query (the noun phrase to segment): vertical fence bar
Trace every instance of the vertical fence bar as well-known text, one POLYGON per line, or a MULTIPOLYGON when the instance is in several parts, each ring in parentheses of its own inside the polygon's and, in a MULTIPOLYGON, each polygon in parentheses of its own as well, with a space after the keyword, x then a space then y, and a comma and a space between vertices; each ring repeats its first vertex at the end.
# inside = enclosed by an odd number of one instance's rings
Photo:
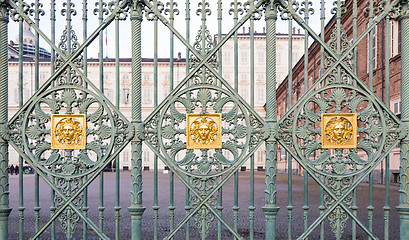
MULTIPOLYGON (((99 213, 98 219, 99 217, 99 229, 102 233, 103 232, 104 222, 104 209, 105 211, 104 202, 104 171, 101 171, 99 178, 99 205, 98 209, 99 213)), ((98 51, 99 59, 99 75, 100 89, 101 93, 104 93, 104 74, 103 67, 104 69, 103 56, 103 33, 102 29, 99 33, 99 53, 98 51)), ((96 4, 97 7, 99 8, 94 10, 95 15, 97 9, 98 15, 99 25, 102 25, 103 21, 103 17, 104 13, 106 14, 107 9, 103 8, 107 5, 106 4, 103 0, 99 0, 96 4)))
MULTIPOLYGON (((23 159, 20 155, 19 158, 19 173, 18 171, 19 177, 19 222, 19 239, 22 240, 24 239, 24 209, 25 211, 24 202, 24 193, 23 170, 23 159)), ((21 108, 23 105, 23 100, 24 102, 23 95, 23 20, 20 16, 19 19, 19 107, 21 108)))
MULTIPOLYGON (((389 107, 389 94, 390 80, 389 71, 390 49, 389 47, 391 43, 389 38, 390 30, 390 15, 388 14, 385 19, 385 33, 384 37, 385 41, 384 50, 385 48, 385 95, 384 102, 385 100, 385 105, 389 107)), ((389 215, 390 211, 389 200, 389 184, 390 186, 389 179, 390 174, 389 171, 389 153, 385 159, 385 204, 383 208, 384 210, 384 239, 389 239, 389 215)))
MULTIPOLYGON (((353 0, 353 11, 352 15, 353 27, 353 41, 355 42, 357 38, 357 15, 358 11, 357 6, 357 0, 353 0)), ((353 192, 353 196, 351 209, 352 209, 354 215, 357 215, 357 208, 358 210, 357 203, 357 192, 356 187, 353 192)), ((355 47, 353 51, 353 69, 354 73, 357 73, 357 48, 355 47)), ((356 222, 352 220, 352 239, 356 240, 356 222)), ((356 181, 356 176, 354 176, 354 181, 356 181)))
MULTIPOLYGON (((115 159, 115 166, 116 192, 115 190, 116 198, 114 210, 115 212, 115 239, 118 240, 120 239, 120 216, 121 218, 120 211, 121 210, 120 203, 120 172, 119 155, 117 155, 115 159)), ((120 108, 120 67, 119 56, 120 58, 119 49, 119 16, 118 14, 115 18, 115 58, 116 66, 115 71, 116 69, 115 75, 116 73, 116 106, 119 112, 120 108)))
MULTIPOLYGON (((250 19, 250 105, 253 109, 254 107, 254 15, 252 15, 250 19)), ((250 158, 250 198, 249 215, 250 225, 249 223, 250 239, 254 239, 254 212, 255 208, 254 203, 254 154, 252 154, 250 158)))
MULTIPOLYGON (((6 3, 3 1, 0 5, 0 75, 0 125, 7 124, 8 120, 8 21, 9 15, 6 3)), ((8 218, 10 213, 12 209, 9 206, 9 191, 8 160, 9 162, 8 153, 8 143, 4 138, 0 138, 0 186, 1 186, 0 191, 0 235, 2 239, 8 239, 8 218)))
MULTIPOLYGON (((309 78, 308 70, 309 54, 308 50, 309 44, 309 40, 308 38, 309 36, 307 31, 305 31, 304 40, 304 93, 307 91, 309 87, 308 82, 308 76, 309 78)), ((304 215, 303 214, 304 220, 304 230, 305 232, 308 228, 308 213, 309 209, 308 202, 308 174, 305 170, 304 173, 304 203, 303 207, 304 215)), ((307 25, 308 25, 309 19, 309 14, 313 12, 313 9, 310 8, 310 1, 307 0, 303 2, 304 6, 305 7, 301 10, 304 12, 304 19, 307 25)))
MULTIPOLYGON (((50 19, 51 27, 51 40, 54 45, 55 45, 55 23, 56 19, 55 14, 55 0, 52 0, 51 3, 50 19)), ((50 216, 53 216, 56 210, 55 203, 55 192, 52 188, 51 191, 51 197, 50 216)), ((55 71, 54 65, 55 61, 55 51, 52 47, 51 52, 51 73, 52 75, 55 71)), ((51 225, 51 240, 55 240, 55 222, 53 221, 51 225)), ((52 179, 53 183, 55 183, 55 179, 53 176, 52 179)), ((86 229, 86 227, 83 228, 86 229)))
MULTIPOLYGON (((325 0, 321 0, 320 18, 321 24, 321 32, 320 36, 322 41, 325 42, 325 0)), ((320 204, 319 206, 320 216, 324 214, 325 209, 324 202, 324 191, 322 187, 320 185, 320 204)), ((324 68, 324 48, 322 45, 320 48, 320 75, 321 77, 324 73, 325 69, 324 68)), ((320 240, 324 240, 325 234, 324 235, 325 225, 323 221, 320 225, 320 240)), ((324 176, 320 176, 321 183, 322 182, 324 182, 324 176)))
MULTIPOLYGON (((35 180, 35 204, 34 208, 35 224, 35 229, 36 233, 39 230, 40 212, 41 209, 39 205, 39 176, 37 172, 36 171, 34 176, 35 180)), ((35 88, 35 91, 37 91, 39 87, 39 35, 35 30, 35 80, 34 84, 35 88)), ((40 5, 38 0, 36 0, 34 4, 35 6, 35 18, 35 24, 38 28, 39 26, 39 20, 40 22, 39 16, 42 10, 39 9, 40 5)))
POLYGON ((276 169, 277 161, 276 152, 277 142, 271 131, 274 129, 276 122, 276 91, 270 91, 276 88, 276 32, 277 10, 277 6, 275 1, 268 1, 265 7, 266 35, 266 121, 270 129, 270 134, 266 141, 265 179, 265 206, 262 208, 265 216, 265 240, 274 240, 276 235, 276 216, 279 210, 276 197, 276 169))
MULTIPOLYGON (((139 129, 139 125, 141 124, 142 115, 141 106, 141 83, 142 79, 141 74, 142 63, 141 50, 141 27, 143 11, 143 6, 140 1, 136 0, 131 1, 131 16, 132 50, 132 123, 135 130, 139 129)), ((132 240, 142 240, 142 216, 145 209, 142 204, 142 137, 140 133, 135 133, 135 135, 131 142, 131 149, 132 153, 131 164, 131 177, 132 181, 131 186, 131 205, 128 209, 131 216, 131 228, 132 240)))
MULTIPOLYGON (((175 209, 174 202, 174 174, 171 170, 169 175, 170 181, 170 187, 169 185, 170 191, 170 199, 169 210, 170 230, 171 232, 174 228, 174 213, 175 209)), ((172 31, 170 31, 170 84, 170 91, 172 91, 174 87, 174 70, 173 66, 174 62, 174 35, 172 31)), ((178 10, 173 8, 178 4, 176 2, 175 4, 173 0, 170 0, 168 4, 169 4, 169 16, 170 24, 173 28, 174 24, 174 13, 178 14, 178 10)))
MULTIPOLYGON (((409 12, 408 14, 409 5, 408 0, 401 0, 401 7, 402 13, 406 13, 400 17, 401 35, 401 99, 402 107, 401 112, 402 122, 408 126, 409 122, 409 73, 408 69, 409 65, 409 12)), ((401 140, 400 149, 400 176, 399 205, 397 209, 400 216, 400 239, 409 239, 409 168, 409 137, 408 136, 401 140)))
MULTIPOLYGON (((82 16, 83 24, 83 40, 87 39, 87 22, 88 18, 87 13, 87 0, 83 0, 83 18, 82 16)), ((89 211, 88 204, 88 187, 84 189, 83 198, 83 205, 82 209, 84 213, 85 216, 88 216, 88 209, 89 211)), ((87 48, 85 48, 83 53, 84 57, 83 61, 83 67, 85 76, 87 76, 87 48)), ((88 239, 87 227, 87 223, 83 220, 83 238, 84 240, 88 239)), ((87 179, 87 176, 84 176, 83 179, 84 183, 87 179)))
MULTIPOLYGON (((289 110, 292 106, 292 80, 293 82, 292 75, 292 25, 293 18, 291 14, 290 14, 288 18, 289 23, 288 24, 288 108, 289 110)), ((288 202, 287 206, 288 222, 288 239, 291 240, 292 238, 292 212, 293 208, 292 203, 292 158, 290 155, 288 158, 288 202)), ((288 5, 292 7, 292 0, 288 0, 288 5)))
MULTIPOLYGON (((154 17, 154 108, 156 108, 158 104, 158 19, 156 15, 154 17)), ((154 201, 153 205, 154 217, 154 240, 158 240, 158 217, 159 219, 158 213, 159 209, 158 202, 158 157, 155 153, 154 160, 154 201)))
MULTIPOLYGON (((218 23, 218 41, 219 43, 222 39, 222 0, 218 0, 218 19, 217 17, 218 23)), ((220 216, 222 216, 223 211, 223 207, 222 200, 223 198, 222 193, 223 195, 222 186, 218 191, 218 204, 217 209, 220 216)), ((218 52, 218 73, 222 76, 223 69, 222 66, 222 48, 220 48, 218 52)), ((222 240, 222 224, 219 220, 218 223, 218 240, 222 240)), ((219 86, 221 86, 221 82, 219 80, 219 86)), ((223 180, 220 176, 219 181, 223 180)))
MULTIPOLYGON (((190 1, 186 0, 185 11, 186 34, 186 40, 189 44, 190 42, 190 1)), ((186 186, 186 194, 185 215, 188 216, 190 212, 191 208, 190 203, 190 191, 186 186)), ((190 62, 190 55, 189 57, 190 52, 188 48, 186 46, 186 76, 189 72, 190 62)), ((189 221, 187 222, 186 223, 186 240, 190 240, 190 221, 189 221)), ((187 182, 189 183, 190 181, 190 177, 187 177, 187 182)), ((187 82, 187 85, 189 85, 189 82, 187 82)))
MULTIPOLYGON (((239 209, 238 202, 238 192, 239 178, 239 174, 238 170, 237 170, 234 175, 234 199, 233 212, 234 212, 233 216, 234 222, 234 231, 237 232, 238 230, 238 213, 239 209)), ((238 33, 239 32, 235 31, 234 36, 234 88, 238 93, 238 69, 239 65, 238 60, 238 33)), ((233 17, 234 23, 234 25, 237 25, 238 20, 239 8, 239 4, 238 0, 233 0, 235 1, 231 4, 234 4, 233 13, 234 13, 233 17)))
MULTIPOLYGON (((368 69, 369 87, 372 92, 373 88, 373 69, 374 67, 373 62, 373 58, 377 56, 373 56, 373 35, 374 33, 372 28, 369 33, 368 56, 368 69)), ((373 213, 374 209, 373 202, 373 173, 372 171, 369 175, 369 191, 368 208, 367 206, 368 214, 368 228, 372 233, 373 223, 373 213)), ((369 21, 368 26, 370 26, 373 22, 374 13, 373 4, 373 0, 369 0, 369 18, 368 16, 369 21)), ((377 27, 376 25, 375 28, 377 27)))

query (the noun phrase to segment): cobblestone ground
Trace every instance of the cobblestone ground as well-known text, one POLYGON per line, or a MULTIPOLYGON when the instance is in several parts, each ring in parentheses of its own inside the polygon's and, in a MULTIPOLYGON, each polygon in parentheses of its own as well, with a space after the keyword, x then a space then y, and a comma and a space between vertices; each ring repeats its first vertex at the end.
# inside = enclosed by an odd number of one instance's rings
MULTIPOLYGON (((110 239, 115 239, 115 219, 114 215, 115 197, 115 173, 104 173, 104 232, 110 239)), ((249 212, 248 208, 250 196, 250 175, 248 171, 239 173, 239 218, 238 231, 245 239, 249 239, 249 212)), ((153 172, 145 171, 143 175, 143 203, 146 208, 143 218, 143 231, 144 239, 153 239, 153 172)), ((159 239, 163 239, 169 231, 169 174, 159 172, 159 239)), ((34 211, 34 175, 24 175, 24 238, 27 239, 33 235, 35 230, 34 211)), ((130 172, 121 172, 121 181, 120 198, 121 204, 120 239, 130 239, 131 230, 129 213, 127 209, 130 205, 130 172)), ((287 207, 287 175, 278 175, 277 198, 280 210, 277 216, 277 239, 287 239, 288 226, 287 207)), ((293 176, 293 240, 303 232, 303 178, 299 176, 293 176)), ((261 208, 264 204, 264 172, 256 172, 255 183, 255 239, 264 239, 264 216, 261 208)), ((373 231, 379 239, 384 239, 384 190, 383 186, 375 185, 374 190, 374 214, 373 231)), ((10 205, 13 209, 9 222, 9 233, 10 239, 18 239, 19 224, 18 217, 18 207, 19 201, 18 192, 18 176, 12 175, 10 179, 10 205)), ((399 239, 399 218, 395 208, 398 204, 398 186, 391 186, 390 203, 391 208, 390 217, 390 239, 399 239)), ((234 184, 231 178, 225 185, 223 189, 223 218, 233 227, 233 200, 234 184)), ((319 215, 319 186, 310 178, 308 191, 309 203, 309 224, 312 224, 319 215)), ((175 180, 175 223, 182 221, 185 215, 186 191, 181 182, 175 180)), ((358 217, 364 225, 368 225, 368 184, 361 184, 358 188, 358 217)), ((99 180, 97 180, 89 186, 89 216, 98 227, 99 180)), ((41 181, 40 188, 41 226, 47 221, 50 215, 50 189, 45 182, 41 181)), ((210 231, 207 239, 217 239, 217 221, 210 226, 210 231)), ((343 239, 351 239, 352 221, 348 219, 343 239)), ((194 222, 190 221, 191 227, 190 233, 191 239, 200 239, 198 232, 194 227, 194 222)), ((81 239, 83 230, 82 220, 74 233, 74 239, 81 239)), ((57 239, 66 239, 61 229, 60 223, 57 219, 56 224, 57 239)), ((186 239, 186 230, 183 226, 173 239, 186 239)), ((334 239, 329 226, 328 219, 325 223, 326 239, 334 239)), ((368 239, 361 228, 357 225, 357 239, 368 239)), ((232 239, 231 235, 227 229, 222 228, 222 239, 232 239)), ((317 228, 308 239, 319 239, 319 232, 317 228)), ((98 239, 93 230, 88 230, 88 239, 98 239)), ((42 239, 50 239, 50 226, 42 236, 42 239)))

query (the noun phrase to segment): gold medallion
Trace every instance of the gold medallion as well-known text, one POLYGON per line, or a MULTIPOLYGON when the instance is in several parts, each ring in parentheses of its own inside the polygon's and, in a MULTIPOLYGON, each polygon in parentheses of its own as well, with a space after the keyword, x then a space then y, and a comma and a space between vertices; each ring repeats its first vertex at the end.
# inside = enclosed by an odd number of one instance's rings
POLYGON ((337 149, 341 148, 345 149, 350 148, 357 148, 357 113, 321 113, 321 130, 322 148, 329 149, 337 149))
POLYGON ((218 149, 222 148, 222 125, 221 127, 222 119, 222 113, 207 113, 205 114, 187 114, 187 149, 218 149))
POLYGON ((85 114, 51 114, 51 149, 85 149, 86 145, 86 118, 85 114))

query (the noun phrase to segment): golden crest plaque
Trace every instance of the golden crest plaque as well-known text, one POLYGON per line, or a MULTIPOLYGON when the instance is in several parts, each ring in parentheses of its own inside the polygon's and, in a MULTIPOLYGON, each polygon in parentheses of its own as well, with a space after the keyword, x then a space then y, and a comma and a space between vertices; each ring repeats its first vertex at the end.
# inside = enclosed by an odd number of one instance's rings
POLYGON ((205 114, 187 114, 187 149, 218 149, 222 148, 222 113, 207 113, 205 114))
POLYGON ((85 114, 51 114, 51 149, 85 149, 86 145, 86 118, 85 114))
POLYGON ((357 113, 321 113, 321 130, 322 148, 329 149, 337 149, 344 148, 342 149, 353 148, 357 148, 357 113))

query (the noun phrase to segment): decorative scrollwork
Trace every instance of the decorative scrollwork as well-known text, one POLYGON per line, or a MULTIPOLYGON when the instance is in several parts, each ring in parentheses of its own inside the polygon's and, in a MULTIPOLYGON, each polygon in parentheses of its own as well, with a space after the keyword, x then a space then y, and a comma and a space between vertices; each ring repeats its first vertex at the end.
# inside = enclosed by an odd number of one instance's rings
POLYGON ((166 3, 166 7, 165 12, 164 10, 165 15, 169 14, 171 19, 175 18, 174 17, 174 15, 179 15, 180 11, 177 8, 178 4, 177 3, 172 1, 173 2, 168 2, 166 3))
POLYGON ((206 17, 206 16, 210 16, 211 15, 211 11, 209 7, 210 6, 209 2, 201 1, 203 2, 199 2, 198 5, 199 8, 196 11, 196 15, 198 16, 202 16, 202 20, 207 18, 206 17))
POLYGON ((239 16, 237 15, 241 15, 245 12, 244 11, 242 7, 242 3, 238 1, 233 1, 235 2, 231 2, 230 5, 231 9, 230 7, 229 12, 230 15, 234 15, 236 19, 239 16))
POLYGON ((99 17, 99 19, 103 19, 104 14, 105 15, 108 15, 109 11, 108 12, 107 5, 108 7, 107 3, 102 0, 99 0, 99 1, 95 3, 95 7, 96 7, 93 12, 94 14, 95 15, 99 17))
POLYGON ((23 1, 14 1, 15 5, 16 3, 17 8, 13 8, 9 7, 10 15, 10 16, 13 21, 17 21, 22 20, 22 18, 21 14, 27 14, 31 11, 30 6, 29 4, 23 1))
MULTIPOLYGON (((62 228, 67 237, 71 238, 77 228, 80 217, 71 207, 66 207, 59 216, 59 220, 62 228)), ((69 198, 75 194, 82 185, 82 179, 74 179, 56 178, 56 185, 65 197, 69 198)), ((72 203, 80 209, 83 205, 83 195, 81 194, 75 198, 72 203)), ((59 195, 56 195, 54 199, 55 206, 59 209, 64 202, 63 198, 59 195)))
MULTIPOLYGON (((344 232, 348 218, 348 214, 339 206, 338 206, 329 214, 328 219, 330 223, 330 226, 334 234, 341 234, 344 232)), ((353 177, 338 178, 330 177, 325 177, 325 183, 327 187, 328 185, 335 195, 339 198, 344 194, 344 192, 350 188, 353 182, 353 177)), ((324 201, 325 207, 329 208, 333 205, 336 199, 331 198, 328 194, 324 194, 324 201)), ((347 207, 351 207, 352 203, 352 192, 344 198, 343 202, 347 207)))
MULTIPOLYGON (((80 45, 77 37, 74 30, 68 30, 68 26, 66 26, 64 30, 59 43, 58 46, 61 50, 63 54, 67 57, 73 52, 74 52, 78 49, 80 45), (68 39, 70 39, 71 45, 69 46, 67 45, 68 41, 68 39)), ((60 83, 67 84, 73 83, 75 84, 82 85, 82 81, 77 78, 81 78, 74 70, 69 67, 65 70, 65 74, 60 75, 59 78, 60 79, 66 78, 68 75, 68 71, 71 72, 70 76, 72 76, 72 81, 62 80, 60 80, 60 83), (76 83, 74 82, 79 81, 76 83)), ((81 69, 83 68, 83 57, 84 56, 80 55, 71 62, 78 68, 81 69)), ((56 70, 60 68, 65 62, 65 61, 58 53, 56 56, 55 67, 54 67, 56 70)))
POLYGON ((355 87, 348 85, 343 85, 333 86, 331 85, 317 90, 303 100, 299 107, 294 109, 294 115, 290 112, 286 118, 279 122, 279 140, 289 148, 294 150, 313 171, 326 176, 353 176, 367 169, 385 151, 389 151, 392 146, 399 140, 399 123, 394 120, 389 114, 389 112, 383 110, 377 102, 373 101, 371 95, 355 87), (358 138, 357 149, 339 149, 332 151, 322 148, 321 142, 325 136, 321 136, 320 120, 322 122, 319 112, 324 113, 329 111, 333 111, 337 113, 348 112, 353 113, 357 113, 358 126, 357 130, 358 138))
POLYGON ((27 154, 32 160, 39 167, 44 171, 54 176, 79 177, 94 171, 98 165, 105 161, 111 155, 107 154, 131 140, 129 134, 132 129, 125 119, 120 118, 118 114, 112 112, 106 103, 100 100, 97 94, 87 89, 76 86, 58 86, 44 92, 38 96, 38 102, 31 103, 22 116, 15 121, 10 123, 11 127, 22 130, 15 130, 10 133, 10 140, 20 147, 25 149, 27 154), (58 114, 62 112, 68 114, 77 113, 86 114, 87 128, 86 132, 87 138, 86 148, 83 150, 71 150, 51 149, 50 138, 51 140, 51 114, 58 114))
POLYGON ((45 13, 44 10, 40 9, 43 7, 43 4, 38 2, 36 5, 36 3, 32 3, 31 5, 31 9, 29 10, 29 14, 32 16, 36 16, 37 19, 37 15, 40 16, 44 16, 45 13))
MULTIPOLYGON (((345 54, 348 50, 351 44, 347 39, 347 35, 344 28, 340 26, 340 34, 338 38, 338 26, 335 26, 330 36, 330 41, 329 39, 328 46, 334 51, 332 52, 337 52, 338 47, 337 46, 339 41, 341 48, 340 54, 345 54)), ((327 84, 340 83, 348 84, 352 84, 352 77, 341 67, 336 67, 333 71, 326 79, 327 84), (341 78, 336 77, 339 71, 341 74, 341 78)), ((324 66, 326 70, 327 69, 335 64, 335 59, 326 53, 325 54, 324 66)), ((353 69, 352 62, 353 57, 353 53, 350 51, 347 55, 342 61, 351 69, 353 69)))
POLYGON ((282 5, 278 5, 278 11, 280 11, 280 16, 282 20, 292 20, 293 18, 293 14, 297 12, 299 9, 299 4, 297 1, 293 0, 287 0, 288 3, 285 9, 282 5))
POLYGON ((301 7, 299 11, 300 14, 304 13, 307 18, 309 15, 313 15, 315 11, 312 7, 313 5, 313 3, 312 2, 308 0, 305 0, 301 2, 301 7))
POLYGON ((260 20, 262 16, 263 11, 260 9, 255 10, 256 5, 255 7, 256 0, 252 0, 245 2, 243 5, 244 10, 248 13, 249 12, 254 11, 252 16, 251 19, 256 20, 260 20))
POLYGON ((157 15, 162 13, 164 10, 164 5, 161 1, 155 0, 150 0, 149 2, 151 3, 152 7, 153 8, 147 8, 145 12, 145 16, 148 21, 152 21, 155 19, 157 19, 157 15))
POLYGON ((129 5, 126 5, 125 9, 120 6, 126 1, 124 0, 114 0, 110 2, 109 1, 108 8, 111 13, 117 12, 116 13, 116 19, 121 20, 126 20, 128 15, 129 7, 129 5))
POLYGON ((375 15, 376 15, 384 10, 383 6, 380 1, 379 4, 377 0, 372 0, 370 1, 366 1, 366 6, 363 11, 366 16, 368 16, 368 15, 372 17, 375 15), (372 1, 372 5, 371 3, 372 1))
POLYGON ((345 0, 340 0, 342 1, 337 2, 339 1, 334 1, 333 3, 334 7, 331 9, 331 13, 335 15, 339 13, 340 15, 344 14, 347 10, 345 6, 345 0))
MULTIPOLYGON (((195 195, 190 196, 190 204, 193 208, 201 203, 205 197, 207 197, 213 189, 217 186, 217 178, 215 177, 205 179, 198 177, 194 177, 190 179, 190 183, 197 191, 201 196, 200 198, 195 195)), ((202 206, 200 209, 193 217, 196 226, 199 230, 203 229, 203 224, 205 224, 204 228, 207 235, 209 233, 211 224, 215 218, 215 217, 208 208, 207 206, 202 206)), ((211 196, 207 202, 209 207, 216 208, 218 204, 218 194, 211 196)))
POLYGON ((172 97, 163 108, 160 113, 156 114, 147 120, 145 124, 145 137, 150 146, 161 149, 161 153, 167 161, 166 164, 170 164, 190 175, 209 176, 213 174, 218 175, 224 172, 229 171, 235 162, 242 161, 248 152, 252 151, 263 140, 264 132, 264 124, 226 89, 211 85, 193 85, 181 91, 172 97), (186 114, 182 112, 191 113, 222 113, 222 149, 187 149, 186 123, 186 114))
POLYGON ((76 16, 77 12, 74 7, 75 7, 75 4, 70 1, 72 0, 67 0, 67 2, 64 2, 63 5, 64 8, 61 10, 61 14, 62 16, 66 16, 67 20, 67 21, 71 21, 71 17, 74 16, 76 16))

